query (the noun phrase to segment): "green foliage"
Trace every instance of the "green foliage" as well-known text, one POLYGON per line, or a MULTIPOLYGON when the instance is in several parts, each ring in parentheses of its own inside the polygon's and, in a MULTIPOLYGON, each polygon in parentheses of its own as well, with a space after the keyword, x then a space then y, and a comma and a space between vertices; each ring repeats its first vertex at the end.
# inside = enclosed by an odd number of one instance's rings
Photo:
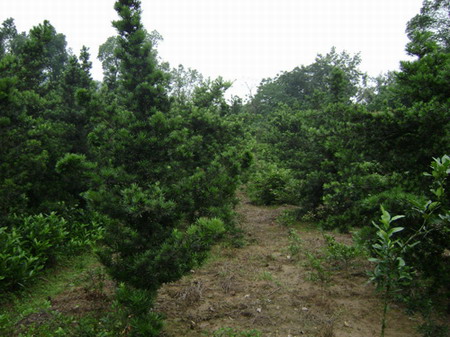
POLYGON ((402 283, 411 281, 412 275, 411 268, 406 265, 404 258, 405 251, 415 246, 418 242, 409 245, 405 245, 402 241, 393 239, 394 234, 403 230, 403 227, 393 227, 391 223, 404 217, 405 216, 392 216, 381 206, 382 215, 380 219, 380 224, 373 223, 377 231, 378 241, 373 246, 376 256, 373 258, 369 258, 369 261, 376 263, 376 268, 371 274, 371 281, 377 284, 377 288, 386 292, 395 291, 402 283))
POLYGON ((438 324, 434 323, 425 323, 418 328, 418 332, 420 332, 421 333, 423 337, 447 337, 450 335, 450 331, 448 326, 438 324))
POLYGON ((122 317, 124 321, 125 329, 129 331, 130 336, 150 336, 148 337, 158 336, 160 331, 162 328, 162 317, 150 310, 155 296, 147 290, 128 287, 124 284, 120 284, 117 290, 117 300, 119 304, 121 304, 124 309, 120 309, 122 317))
POLYGON ((191 90, 188 98, 181 94, 170 106, 167 93, 168 77, 157 61, 154 45, 142 26, 141 19, 140 1, 117 1, 114 6, 120 18, 112 24, 118 29, 118 37, 103 46, 101 53, 105 66, 109 68, 107 86, 114 91, 103 94, 104 101, 110 102, 105 113, 96 114, 96 125, 87 136, 88 143, 95 166, 79 157, 64 158, 72 167, 89 165, 90 189, 82 194, 90 207, 108 219, 105 234, 98 251, 98 257, 114 280, 124 284, 123 294, 119 291, 118 298, 125 317, 131 316, 126 324, 134 335, 154 336, 160 331, 161 318, 152 311, 153 303, 157 290, 165 283, 176 281, 205 260, 210 248, 225 232, 233 230, 233 208, 236 202, 235 192, 240 182, 239 175, 249 164, 250 156, 241 142, 245 137, 239 116, 229 116, 230 109, 224 98, 224 91, 230 85, 221 79, 203 82, 191 90))
POLYGON ((120 17, 118 21, 113 21, 113 26, 118 30, 117 42, 117 46, 114 50, 114 53, 120 61, 118 77, 120 97, 129 110, 143 117, 147 114, 149 109, 168 111, 169 103, 167 96, 163 87, 166 80, 166 76, 157 66, 156 56, 153 50, 152 42, 147 39, 147 35, 141 21, 141 2, 137 0, 132 1, 128 0, 120 0, 115 2, 114 8, 120 17))
POLYGON ((332 274, 326 264, 326 258, 314 253, 306 252, 304 253, 307 258, 307 266, 312 269, 309 274, 309 278, 311 281, 320 282, 321 285, 324 286, 328 285, 331 281, 332 274))
POLYGON ((23 238, 16 229, 8 231, 6 227, 0 227, 0 290, 5 291, 16 287, 20 284, 23 284, 33 277, 43 268, 43 264, 39 261, 38 257, 34 256, 29 252, 23 249, 24 242, 23 238))
MULTIPOLYGON (((307 215, 325 227, 345 231, 370 224, 376 218, 380 203, 395 214, 405 214, 398 236, 406 239, 412 237, 420 243, 412 250, 406 250, 404 259, 424 280, 420 289, 436 288, 439 294, 448 294, 449 274, 443 255, 450 241, 448 184, 449 160, 447 155, 432 163, 433 184, 430 197, 425 196, 426 184, 419 178, 431 159, 450 151, 450 134, 448 69, 449 63, 448 4, 440 0, 426 0, 420 13, 408 23, 407 34, 410 40, 406 50, 416 58, 402 63, 400 71, 375 80, 373 88, 358 67, 361 58, 333 49, 327 55, 318 55, 314 63, 299 67, 262 82, 255 97, 244 107, 238 98, 228 103, 223 93, 232 84, 220 78, 206 80, 196 71, 180 67, 169 74, 170 65, 159 64, 155 47, 161 38, 157 32, 147 33, 141 21, 141 2, 137 0, 117 0, 114 7, 119 17, 113 24, 119 35, 108 39, 98 52, 105 72, 104 82, 96 86, 90 74, 92 64, 85 46, 77 57, 67 50, 65 38, 47 20, 32 28, 29 33, 19 33, 10 18, 0 28, 0 187, 0 288, 4 291, 25 283, 60 256, 76 252, 102 239, 99 256, 115 280, 124 283, 121 324, 137 335, 156 335, 162 321, 152 310, 154 295, 163 283, 175 280, 204 260, 211 245, 226 232, 235 234, 234 219, 235 193, 243 173, 252 163, 251 148, 258 159, 248 180, 248 191, 253 202, 263 204, 291 203, 299 206, 298 217, 307 215), (248 138, 250 132, 260 144, 248 138)), ((318 279, 328 279, 322 264, 332 259, 347 264, 356 251, 327 237, 327 258, 309 256, 318 279)), ((374 232, 384 230, 395 254, 400 247, 381 223, 379 228, 364 228, 359 237, 369 240, 375 253, 381 238, 374 232)), ((291 231, 291 254, 298 253, 300 242, 291 231)), ((286 216, 285 222, 293 223, 296 219, 286 216)), ((84 330, 87 335, 91 325, 87 321, 84 330)), ((55 335, 66 332, 51 328, 55 335)))
MULTIPOLYGON (((419 177, 428 165, 429 158, 450 151, 448 140, 450 132, 448 98, 448 29, 447 4, 443 1, 425 1, 421 13, 410 21, 407 32, 411 42, 407 47, 410 53, 416 55, 418 59, 402 62, 402 71, 375 80, 375 87, 369 88, 366 83, 370 82, 357 68, 359 62, 357 57, 332 52, 325 56, 319 56, 314 64, 283 73, 274 79, 263 82, 248 109, 262 115, 255 132, 264 150, 260 155, 281 170, 289 170, 292 180, 290 202, 301 207, 299 216, 306 215, 310 218, 320 221, 320 225, 328 229, 337 228, 345 232, 354 227, 366 226, 376 219, 379 203, 383 204, 394 212, 403 212, 411 200, 421 200, 426 184, 419 177)), ((262 193, 266 185, 254 185, 253 194, 262 193)), ((267 170, 262 166, 255 176, 267 174, 267 170)))
POLYGON ((406 265, 404 258, 406 251, 411 249, 420 242, 416 242, 409 243, 410 239, 405 243, 400 240, 392 238, 394 234, 405 229, 402 227, 393 227, 392 223, 404 216, 392 216, 381 206, 382 215, 379 224, 373 223, 377 230, 378 242, 373 245, 376 257, 369 258, 369 261, 377 264, 374 271, 370 273, 370 280, 376 284, 378 290, 383 292, 384 300, 384 305, 381 329, 381 336, 384 336, 386 325, 386 319, 388 307, 392 294, 411 282, 413 274, 412 268, 406 265))
POLYGON ((294 210, 285 210, 287 211, 283 211, 276 219, 278 224, 288 227, 292 226, 297 222, 297 218, 296 213, 294 210))
POLYGON ((19 229, 26 241, 23 248, 39 259, 42 264, 51 263, 65 248, 65 244, 68 238, 67 224, 65 219, 58 217, 54 212, 47 216, 41 215, 27 217, 22 220, 24 222, 20 225, 19 229))
POLYGON ((302 240, 298 234, 294 229, 290 229, 289 232, 289 238, 290 244, 288 247, 288 248, 292 258, 298 255, 301 251, 302 247, 302 240))
POLYGON ((15 219, 17 225, 10 228, 0 226, 0 288, 4 291, 18 288, 19 286, 23 287, 30 280, 35 277, 44 267, 54 264, 58 257, 78 252, 88 247, 96 242, 103 235, 102 227, 98 224, 86 224, 76 223, 70 224, 63 218, 53 213, 46 215, 42 214, 15 219))
POLYGON ((319 109, 328 105, 336 103, 349 104, 352 98, 356 96, 358 91, 357 85, 361 80, 362 74, 357 68, 361 60, 359 55, 352 56, 345 52, 337 53, 334 46, 329 53, 325 55, 317 55, 315 62, 307 66, 297 67, 291 71, 284 72, 272 79, 266 79, 262 81, 257 93, 253 99, 252 105, 256 112, 265 115, 270 115, 280 104, 284 104, 304 110, 311 109, 319 109))
POLYGON ((362 255, 362 251, 358 246, 348 245, 341 243, 337 242, 335 238, 331 235, 323 234, 326 242, 326 251, 328 259, 333 261, 344 266, 344 268, 348 268, 352 260, 353 260, 357 257, 362 255))
MULTIPOLYGON (((141 1, 119 0, 114 7, 120 18, 113 23, 119 35, 109 39, 98 52, 105 71, 104 85, 95 84, 90 74, 91 64, 88 48, 83 47, 78 57, 67 50, 65 38, 47 21, 32 28, 29 34, 18 34, 12 19, 5 21, 0 29, 0 143, 0 222, 0 292, 9 291, 28 284, 44 267, 101 241, 98 254, 115 281, 124 282, 124 289, 119 289, 116 310, 121 331, 137 336, 156 336, 161 328, 162 318, 152 311, 156 291, 164 283, 176 280, 205 260, 212 245, 227 232, 235 236, 234 220, 235 192, 240 183, 240 174, 250 166, 252 156, 243 141, 245 137, 242 119, 238 114, 241 104, 236 99, 231 107, 224 97, 224 91, 232 84, 221 79, 205 80, 194 72, 192 81, 182 79, 183 71, 178 72, 179 77, 169 84, 168 66, 159 64, 155 47, 161 37, 157 32, 147 33, 141 24, 141 1), (169 100, 167 91, 170 85, 177 86, 177 93, 169 100)), ((56 335, 77 335, 119 335, 119 328, 111 324, 111 332, 86 320, 77 327, 59 328, 52 324, 29 332, 56 335)))
POLYGON ((415 220, 411 229, 409 236, 420 242, 413 251, 408 252, 407 257, 411 263, 421 274, 421 291, 414 292, 418 297, 429 298, 437 308, 442 300, 449 297, 449 291, 448 286, 450 278, 450 271, 446 257, 444 252, 450 248, 450 213, 448 200, 448 177, 450 173, 450 157, 446 155, 442 157, 434 159, 431 165, 432 173, 425 173, 426 176, 433 178, 430 189, 431 197, 428 201, 414 204, 415 220))
POLYGON ((252 202, 261 205, 269 205, 287 203, 293 200, 292 194, 294 193, 292 190, 295 183, 291 170, 278 167, 276 164, 267 162, 260 161, 256 172, 250 176, 248 184, 248 194, 252 202))

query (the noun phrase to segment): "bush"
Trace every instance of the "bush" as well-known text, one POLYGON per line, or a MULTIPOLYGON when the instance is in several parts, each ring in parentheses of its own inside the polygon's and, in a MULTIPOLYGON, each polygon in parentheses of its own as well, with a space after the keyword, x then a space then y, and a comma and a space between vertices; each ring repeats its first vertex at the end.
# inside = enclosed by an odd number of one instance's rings
POLYGON ((54 213, 49 214, 51 215, 45 216, 41 214, 24 218, 19 230, 24 238, 23 248, 39 259, 44 265, 54 263, 56 257, 64 251, 69 233, 67 230, 67 223, 65 219, 58 216, 54 213))
POLYGON ((294 200, 293 196, 294 194, 296 183, 293 177, 293 174, 291 170, 279 167, 276 163, 260 162, 256 172, 251 176, 248 185, 248 193, 251 200, 253 203, 261 205, 272 205, 293 202, 294 200))
POLYGON ((28 251, 23 248, 26 244, 24 239, 15 228, 10 230, 5 227, 0 227, 0 292, 2 292, 15 288, 20 285, 22 285, 30 279, 35 276, 35 274, 43 268, 43 264, 38 257, 33 255, 28 251))
POLYGON ((363 253, 359 247, 354 245, 349 246, 345 244, 337 242, 335 238, 331 235, 324 234, 324 236, 326 243, 326 251, 328 259, 335 261, 339 265, 343 265, 344 268, 347 268, 352 260, 359 256, 363 253))
POLYGON ((99 222, 94 222, 91 224, 85 224, 77 223, 69 224, 64 218, 59 216, 55 212, 48 215, 39 214, 22 218, 16 217, 14 221, 16 225, 12 227, 0 227, 0 290, 5 291, 11 290, 23 285, 34 277, 45 267, 53 265, 61 255, 65 255, 77 252, 93 243, 102 236, 103 229, 99 222))
POLYGON ((417 310, 421 312, 426 322, 423 326, 425 335, 432 333, 438 334, 439 327, 433 320, 433 313, 443 307, 447 306, 450 293, 450 269, 445 251, 449 249, 450 235, 450 213, 447 192, 448 175, 450 174, 450 157, 445 156, 433 160, 431 167, 433 172, 424 175, 433 177, 431 189, 432 197, 426 202, 415 201, 415 206, 409 208, 410 217, 401 216, 391 217, 389 213, 382 208, 381 225, 376 225, 378 241, 372 246, 372 251, 375 258, 369 259, 378 264, 371 277, 385 292, 385 314, 387 304, 394 291, 400 293, 399 297, 407 302, 412 310, 417 310), (404 227, 391 227, 391 222, 403 219, 404 227), (392 234, 399 232, 398 239, 392 240, 392 234))

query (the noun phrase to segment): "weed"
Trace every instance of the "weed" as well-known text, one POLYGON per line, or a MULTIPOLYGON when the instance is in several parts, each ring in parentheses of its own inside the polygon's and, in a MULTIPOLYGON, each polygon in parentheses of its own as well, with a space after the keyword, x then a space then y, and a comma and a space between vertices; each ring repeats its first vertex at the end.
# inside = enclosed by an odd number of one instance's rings
POLYGON ((184 288, 177 294, 177 298, 186 306, 190 306, 200 301, 203 295, 204 287, 203 283, 200 281, 193 281, 190 285, 184 288))
POLYGON ((266 271, 264 271, 260 273, 258 277, 259 280, 273 281, 274 280, 273 276, 270 272, 266 271))
POLYGON ((92 270, 88 270, 83 280, 86 285, 82 288, 92 299, 98 298, 102 298, 106 296, 104 291, 106 279, 106 274, 103 268, 96 268, 92 270))

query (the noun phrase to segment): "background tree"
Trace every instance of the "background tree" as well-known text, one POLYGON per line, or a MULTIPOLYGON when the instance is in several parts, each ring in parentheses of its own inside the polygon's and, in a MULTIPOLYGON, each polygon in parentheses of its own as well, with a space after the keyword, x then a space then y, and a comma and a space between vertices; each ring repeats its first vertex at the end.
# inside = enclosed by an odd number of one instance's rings
POLYGON ((357 68, 361 61, 359 55, 352 56, 345 52, 337 53, 334 47, 327 55, 317 55, 315 62, 307 66, 297 67, 289 72, 283 72, 275 78, 263 80, 253 100, 252 105, 260 114, 267 115, 271 113, 280 103, 303 110, 312 109, 319 109, 324 107, 331 103, 350 103, 352 98, 355 98, 358 92, 358 87, 363 75, 357 68))

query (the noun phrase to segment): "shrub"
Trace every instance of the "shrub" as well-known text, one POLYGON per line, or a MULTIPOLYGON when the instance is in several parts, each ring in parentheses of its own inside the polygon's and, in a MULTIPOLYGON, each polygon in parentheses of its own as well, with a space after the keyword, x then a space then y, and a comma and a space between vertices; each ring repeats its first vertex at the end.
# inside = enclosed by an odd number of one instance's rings
POLYGON ((248 185, 248 195, 253 203, 263 205, 272 205, 293 202, 294 198, 293 197, 294 188, 296 184, 291 170, 279 167, 276 163, 260 162, 256 172, 251 176, 248 185))
POLYGON ((66 220, 55 213, 47 215, 40 214, 22 218, 14 217, 15 226, 9 227, 0 227, 0 290, 5 291, 11 290, 23 285, 34 277, 45 267, 50 266, 56 262, 59 256, 70 254, 74 253, 96 242, 103 234, 103 228, 99 222, 94 222, 90 224, 73 223, 69 224, 66 220))
POLYGON ((326 252, 329 259, 335 261, 339 264, 341 264, 346 268, 349 266, 350 262, 358 256, 362 254, 361 250, 356 246, 351 246, 341 243, 337 242, 335 238, 331 235, 324 234, 324 236, 326 243, 326 252))
POLYGON ((67 223, 65 219, 58 216, 54 213, 47 216, 41 214, 33 216, 25 217, 19 229, 24 239, 23 248, 39 259, 44 264, 51 264, 55 261, 56 257, 64 251, 66 242, 68 239, 67 223))
POLYGON ((0 227, 0 292, 2 292, 15 288, 19 285, 22 285, 34 276, 39 271, 43 268, 43 264, 38 257, 33 255, 28 251, 24 249, 25 243, 23 238, 15 228, 9 229, 5 227, 0 227))

